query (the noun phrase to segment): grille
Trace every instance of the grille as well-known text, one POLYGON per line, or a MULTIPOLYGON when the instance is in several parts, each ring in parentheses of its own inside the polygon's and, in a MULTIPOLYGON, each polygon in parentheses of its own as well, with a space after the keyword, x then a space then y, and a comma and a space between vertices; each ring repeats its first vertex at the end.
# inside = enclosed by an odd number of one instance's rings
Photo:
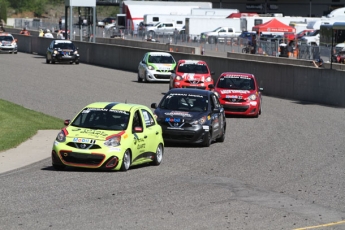
POLYGON ((74 152, 67 152, 61 151, 60 154, 62 158, 65 162, 77 164, 82 164, 91 165, 95 166, 100 164, 103 160, 104 159, 104 155, 100 154, 89 154, 74 152))
POLYGON ((76 143, 74 142, 70 142, 66 144, 68 145, 66 146, 68 146, 79 149, 100 149, 102 148, 98 145, 92 144, 76 143))
POLYGON ((170 134, 164 134, 163 132, 163 138, 166 139, 181 140, 185 141, 192 140, 194 136, 195 135, 189 134, 181 134, 183 135, 179 134, 178 135, 170 134))
POLYGON ((245 102, 245 100, 244 99, 234 98, 223 98, 224 101, 233 102, 245 102))
POLYGON ((171 70, 155 70, 158 72, 167 73, 171 73, 171 70))
POLYGON ((158 79, 170 79, 170 75, 164 75, 158 74, 154 74, 155 78, 158 79))
POLYGON ((248 106, 223 106, 225 111, 234 112, 243 112, 248 111, 246 110, 250 107, 248 106))

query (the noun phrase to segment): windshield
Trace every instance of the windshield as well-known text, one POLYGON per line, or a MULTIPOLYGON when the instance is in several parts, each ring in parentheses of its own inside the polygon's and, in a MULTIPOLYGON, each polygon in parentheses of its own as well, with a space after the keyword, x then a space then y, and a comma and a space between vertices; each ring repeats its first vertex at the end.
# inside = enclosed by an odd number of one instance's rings
POLYGON ((54 43, 54 48, 61 49, 70 49, 74 50, 75 48, 73 43, 56 43, 55 45, 54 43))
POLYGON ((208 97, 206 96, 194 94, 188 93, 190 94, 176 93, 172 93, 165 96, 160 104, 159 108, 163 109, 181 111, 199 112, 203 112, 207 111, 208 107, 208 97))
POLYGON ((319 34, 319 30, 315 30, 315 31, 309 33, 308 36, 314 36, 319 34))
POLYGON ((178 72, 183 73, 197 73, 206 74, 210 72, 205 64, 194 63, 190 63, 186 64, 187 63, 181 63, 178 67, 177 73, 178 72))
POLYGON ((218 88, 228 89, 243 90, 253 90, 255 89, 255 85, 254 80, 255 79, 243 76, 223 76, 225 77, 221 77, 218 82, 217 85, 218 88))
POLYGON ((151 63, 166 63, 171 64, 175 63, 174 58, 173 60, 172 56, 164 55, 150 55, 148 59, 148 62, 151 63))
POLYGON ((13 38, 10 36, 0 36, 0 41, 13 41, 13 38))
POLYGON ((127 111, 97 108, 85 108, 74 120, 71 125, 77 127, 93 129, 112 130, 123 130, 127 129, 130 113, 127 111))
POLYGON ((216 32, 223 27, 219 27, 214 30, 211 32, 216 32))

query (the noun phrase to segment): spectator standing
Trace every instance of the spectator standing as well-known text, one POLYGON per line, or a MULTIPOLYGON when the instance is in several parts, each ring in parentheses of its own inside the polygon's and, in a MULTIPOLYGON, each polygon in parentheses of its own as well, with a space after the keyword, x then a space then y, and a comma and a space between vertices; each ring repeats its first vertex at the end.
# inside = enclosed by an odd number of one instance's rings
POLYGON ((60 16, 59 21, 59 30, 62 30, 62 18, 60 16))
POLYGON ((257 42, 256 39, 256 35, 252 35, 251 43, 252 47, 251 53, 254 54, 256 53, 257 42))
POLYGON ((30 32, 26 30, 26 27, 25 27, 20 31, 20 35, 21 34, 28 36, 30 35, 30 32))
POLYGON ((53 34, 51 33, 49 29, 48 28, 44 34, 44 37, 49 38, 54 38, 53 34))
POLYGON ((178 34, 179 36, 179 32, 176 27, 173 34, 174 36, 174 40, 175 44, 177 44, 178 34))

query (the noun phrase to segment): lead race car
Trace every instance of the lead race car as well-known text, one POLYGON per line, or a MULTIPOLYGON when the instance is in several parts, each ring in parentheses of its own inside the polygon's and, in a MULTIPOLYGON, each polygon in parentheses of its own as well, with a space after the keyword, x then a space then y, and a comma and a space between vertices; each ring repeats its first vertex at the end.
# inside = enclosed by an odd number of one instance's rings
POLYGON ((226 120, 224 110, 221 106, 215 93, 206 90, 196 89, 181 89, 172 89, 166 93, 159 104, 153 103, 151 104, 151 108, 155 108, 154 113, 158 122, 161 126, 163 131, 163 137, 164 141, 170 142, 200 144, 206 147, 210 146, 213 141, 223 142, 225 138, 226 126, 226 120))
POLYGON ((254 74, 231 72, 223 72, 218 79, 214 89, 219 98, 219 100, 225 111, 225 114, 232 115, 241 115, 257 117, 261 114, 262 110, 261 107, 262 103, 262 99, 261 92, 264 89, 259 87, 254 74))
POLYGON ((66 119, 65 123, 66 127, 59 132, 54 142, 51 155, 53 167, 57 170, 62 170, 67 166, 108 170, 116 170, 127 171, 133 165, 151 163, 158 166, 162 161, 164 146, 162 135, 162 129, 157 123, 150 109, 143 105, 119 103, 115 102, 97 102, 88 105, 82 109, 76 117, 71 121, 66 119))
POLYGON ((60 40, 54 40, 52 41, 47 49, 46 56, 46 62, 47 64, 51 63, 55 64, 57 62, 68 62, 71 64, 76 63, 74 64, 79 64, 79 58, 78 47, 75 46, 72 41, 68 40, 64 40, 62 39, 60 40))

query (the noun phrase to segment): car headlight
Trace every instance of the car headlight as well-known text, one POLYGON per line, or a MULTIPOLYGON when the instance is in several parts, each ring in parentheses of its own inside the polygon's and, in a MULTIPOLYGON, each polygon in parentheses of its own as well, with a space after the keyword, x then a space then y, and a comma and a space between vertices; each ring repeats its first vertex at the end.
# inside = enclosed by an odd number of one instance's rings
POLYGON ((74 51, 74 54, 78 54, 78 51, 74 51))
POLYGON ((201 125, 205 123, 206 121, 206 116, 201 117, 200 119, 192 121, 190 124, 195 125, 200 124, 201 125))
POLYGON ((182 78, 181 76, 176 76, 175 79, 179 81, 183 79, 182 78))
POLYGON ((111 138, 107 139, 104 143, 105 146, 111 147, 115 147, 120 145, 121 137, 122 136, 112 136, 111 138))
POLYGON ((58 134, 56 138, 56 141, 60 142, 64 142, 66 141, 66 137, 68 133, 66 129, 62 129, 58 134))
POLYGON ((58 51, 54 50, 53 54, 54 52, 54 54, 58 54, 58 51))
POLYGON ((211 76, 208 76, 205 80, 205 82, 211 82, 212 80, 211 76))
POLYGON ((148 66, 149 71, 150 70, 154 70, 154 67, 152 66, 148 66))
POLYGON ((253 94, 249 96, 248 99, 249 100, 256 100, 257 98, 258 97, 254 94, 253 94))

